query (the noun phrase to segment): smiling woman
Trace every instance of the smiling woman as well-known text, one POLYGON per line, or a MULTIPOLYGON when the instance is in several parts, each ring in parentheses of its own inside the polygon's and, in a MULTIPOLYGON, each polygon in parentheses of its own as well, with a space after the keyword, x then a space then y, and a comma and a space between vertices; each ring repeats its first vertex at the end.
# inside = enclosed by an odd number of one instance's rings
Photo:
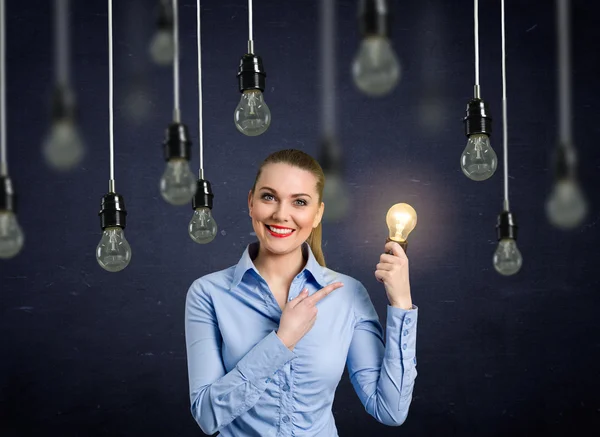
POLYGON ((198 278, 189 289, 186 302, 186 339, 192 416, 206 434, 218 432, 223 436, 259 435, 264 436, 284 435, 333 437, 338 435, 332 411, 334 395, 346 363, 352 384, 367 412, 380 422, 390 426, 402 425, 408 413, 416 375, 416 326, 418 310, 412 303, 408 278, 408 258, 398 243, 387 243, 376 267, 375 275, 384 285, 388 297, 386 342, 380 321, 368 293, 361 283, 353 278, 326 268, 321 245, 321 220, 325 207, 322 196, 325 180, 321 167, 312 157, 301 151, 290 149, 272 153, 261 165, 248 196, 249 213, 258 241, 249 245, 236 266, 198 278))

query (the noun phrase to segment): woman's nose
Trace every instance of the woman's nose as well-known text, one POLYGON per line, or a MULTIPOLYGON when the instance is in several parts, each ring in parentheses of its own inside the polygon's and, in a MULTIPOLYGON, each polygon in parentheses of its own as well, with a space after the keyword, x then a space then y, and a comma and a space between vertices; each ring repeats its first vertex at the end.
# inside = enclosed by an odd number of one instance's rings
POLYGON ((280 221, 287 221, 289 213, 286 204, 283 202, 279 202, 281 203, 278 203, 276 208, 273 214, 273 219, 280 221))

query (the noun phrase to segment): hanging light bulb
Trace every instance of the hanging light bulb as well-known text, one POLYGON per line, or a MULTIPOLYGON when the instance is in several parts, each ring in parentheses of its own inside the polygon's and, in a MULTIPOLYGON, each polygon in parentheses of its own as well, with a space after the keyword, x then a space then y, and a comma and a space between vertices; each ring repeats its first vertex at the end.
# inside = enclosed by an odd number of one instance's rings
POLYGON ((16 211, 16 196, 13 189, 11 179, 7 176, 0 176, 0 182, 2 190, 0 193, 0 259, 8 259, 17 255, 22 249, 24 245, 24 234, 17 220, 16 211))
POLYGON ((165 158, 167 165, 160 182, 160 191, 164 200, 174 205, 183 205, 190 202, 196 191, 196 183, 194 175, 191 171, 189 161, 191 154, 191 143, 187 126, 181 123, 174 122, 167 128, 164 142, 163 142, 165 158))
POLYGON ((267 105, 264 100, 263 93, 265 86, 266 73, 263 66, 261 57, 248 52, 241 59, 238 73, 239 89, 242 94, 239 102, 234 112, 234 122, 238 130, 242 133, 248 136, 257 136, 262 134, 269 128, 271 121, 271 113, 267 105))
POLYGON ((389 235, 387 241, 393 241, 398 242, 405 251, 407 250, 407 240, 408 236, 414 229, 417 223, 417 214, 413 207, 405 203, 399 203, 392 206, 388 211, 386 215, 386 221, 389 231, 389 235))
POLYGON ((194 211, 192 218, 189 223, 188 232, 191 239, 198 244, 206 244, 211 242, 215 237, 217 233, 217 224, 211 213, 213 199, 213 195, 210 182, 203 179, 198 179, 196 193, 193 198, 192 203, 192 207, 194 211))
POLYGON ((325 177, 325 182, 322 201, 325 205, 323 216, 324 221, 333 222, 341 220, 346 216, 349 206, 349 198, 343 176, 341 154, 341 150, 336 139, 328 134, 323 140, 321 144, 321 152, 318 160, 323 170, 325 177))
POLYGON ((45 159, 48 165, 56 170, 63 171, 67 171, 73 168, 79 164, 83 158, 85 150, 83 142, 75 121, 75 106, 74 95, 70 87, 63 85, 57 85, 54 94, 52 116, 52 124, 50 130, 43 143, 43 151, 45 159))
POLYGON ((392 91, 399 81, 401 73, 400 63, 389 39, 390 19, 388 0, 361 0, 359 4, 359 15, 360 31, 363 38, 353 63, 352 70, 355 85, 365 94, 374 97, 384 96, 392 91))
POLYGON ((481 98, 474 98, 468 104, 465 118, 463 119, 465 126, 465 133, 468 138, 468 142, 461 156, 460 163, 462 172, 470 179, 476 181, 482 181, 488 179, 495 173, 498 164, 497 160, 497 156, 490 143, 489 138, 491 134, 491 125, 492 121, 487 104, 481 98))
POLYGON ((498 217, 497 229, 498 245, 493 257, 493 262, 495 270, 499 273, 506 276, 514 275, 520 270, 523 261, 522 256, 516 244, 517 234, 518 227, 514 215, 508 211, 503 211, 498 217))
POLYGON ((172 10, 168 0, 160 0, 159 9, 159 15, 157 23, 157 29, 151 41, 149 48, 149 52, 153 61, 157 64, 163 66, 169 65, 173 62, 174 54, 173 16, 172 15, 172 10))
POLYGON ((99 214, 101 221, 101 225, 103 232, 101 239, 96 249, 96 257, 97 261, 102 268, 110 272, 119 272, 128 266, 131 260, 132 252, 129 244, 125 237, 126 218, 127 212, 125 208, 124 200, 122 196, 113 192, 110 192, 102 198, 102 205, 99 214))

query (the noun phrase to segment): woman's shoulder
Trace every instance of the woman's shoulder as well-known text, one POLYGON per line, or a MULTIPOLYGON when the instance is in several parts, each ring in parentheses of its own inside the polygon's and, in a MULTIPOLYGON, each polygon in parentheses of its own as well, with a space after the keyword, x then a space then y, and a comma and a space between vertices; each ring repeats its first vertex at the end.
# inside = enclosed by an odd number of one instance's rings
POLYGON ((235 265, 219 271, 209 273, 194 280, 189 289, 188 294, 208 293, 212 290, 216 289, 229 288, 233 279, 234 269, 235 271, 235 265))
POLYGON ((351 276, 331 269, 326 267, 322 267, 323 277, 325 284, 329 284, 333 282, 342 282, 346 286, 352 287, 354 289, 364 288, 361 282, 351 276))

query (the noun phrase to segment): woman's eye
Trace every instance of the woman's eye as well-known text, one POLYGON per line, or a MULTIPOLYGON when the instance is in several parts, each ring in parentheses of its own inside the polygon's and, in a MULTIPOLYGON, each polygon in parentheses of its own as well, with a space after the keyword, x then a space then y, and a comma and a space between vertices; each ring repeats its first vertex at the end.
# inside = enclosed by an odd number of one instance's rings
POLYGON ((297 201, 296 199, 297 205, 303 206, 307 205, 307 202, 305 200, 301 199, 297 199, 297 201))
POLYGON ((274 196, 270 194, 266 193, 264 193, 261 197, 262 199, 267 200, 273 200, 274 198, 274 196))

